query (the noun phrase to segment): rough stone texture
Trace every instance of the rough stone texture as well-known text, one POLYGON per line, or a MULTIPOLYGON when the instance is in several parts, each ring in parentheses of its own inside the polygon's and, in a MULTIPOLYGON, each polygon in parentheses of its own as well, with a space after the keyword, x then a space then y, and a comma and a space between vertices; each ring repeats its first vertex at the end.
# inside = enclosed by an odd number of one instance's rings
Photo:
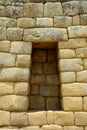
POLYGON ((80 48, 76 49, 76 53, 77 57, 82 58, 87 58, 87 47, 83 48, 80 48))
POLYGON ((25 29, 24 32, 24 41, 39 42, 49 41, 47 42, 51 41, 49 42, 56 41, 62 41, 67 40, 67 33, 66 29, 52 28, 43 28, 45 29, 41 28, 37 28, 33 29, 25 29))
POLYGON ((83 127, 75 126, 64 126, 64 130, 84 130, 84 128, 83 127))
POLYGON ((84 97, 84 111, 87 111, 87 97, 84 97))
POLYGON ((77 81, 80 82, 87 82, 87 70, 82 70, 84 71, 77 72, 77 81))
POLYGON ((53 19, 51 18, 37 18, 36 21, 36 27, 53 27, 53 19))
POLYGON ((48 75, 47 77, 46 75, 46 80, 48 85, 58 85, 58 75, 48 75))
POLYGON ((43 75, 32 75, 31 78, 31 84, 34 85, 39 85, 37 84, 41 85, 44 85, 46 82, 45 76, 43 75))
POLYGON ((1 18, 0 19, 0 27, 8 27, 6 28, 11 27, 16 27, 17 25, 17 20, 12 18, 10 18, 12 19, 3 17, 1 18))
POLYGON ((11 0, 5 0, 7 1, 3 0, 0 0, 0 5, 7 5, 11 4, 11 0))
POLYGON ((34 113, 32 112, 33 113, 28 113, 29 124, 33 126, 37 126, 46 125, 46 112, 44 111, 40 112, 36 112, 34 113))
POLYGON ((87 59, 84 59, 84 67, 87 71, 87 59))
POLYGON ((20 130, 40 130, 40 127, 38 126, 30 126, 26 127, 24 127, 20 130))
POLYGON ((10 112, 2 111, 0 111, 0 126, 3 126, 8 125, 6 126, 10 125, 10 112))
POLYGON ((39 86, 35 85, 34 85, 32 86, 31 87, 31 94, 33 94, 37 95, 38 94, 39 96, 40 90, 39 86))
POLYGON ((28 102, 28 97, 20 96, 12 95, 9 95, 5 96, 0 96, 0 109, 4 110, 13 111, 26 111, 28 108, 29 100, 28 102))
POLYGON ((0 40, 6 40, 6 28, 0 27, 0 40))
POLYGON ((82 14, 84 15, 80 15, 80 21, 81 25, 87 25, 87 14, 82 14))
POLYGON ((73 16, 73 24, 74 26, 79 25, 80 25, 80 19, 79 15, 75 15, 77 16, 73 16))
POLYGON ((0 17, 4 16, 5 11, 5 7, 0 5, 0 17))
POLYGON ((47 124, 49 125, 54 124, 55 118, 55 112, 53 111, 47 111, 47 124))
POLYGON ((43 126, 42 126, 41 130, 62 130, 62 127, 61 126, 53 125, 45 125, 43 126))
POLYGON ((10 41, 0 41, 0 52, 9 52, 10 48, 10 41))

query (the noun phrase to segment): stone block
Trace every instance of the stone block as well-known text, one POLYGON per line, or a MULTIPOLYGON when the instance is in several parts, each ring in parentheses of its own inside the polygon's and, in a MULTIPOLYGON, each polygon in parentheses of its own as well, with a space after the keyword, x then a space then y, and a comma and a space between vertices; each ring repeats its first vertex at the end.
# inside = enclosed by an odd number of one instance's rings
POLYGON ((67 27, 72 26, 72 17, 64 16, 54 16, 54 27, 62 27, 60 28, 65 27, 63 28, 67 27))
POLYGON ((87 71, 87 59, 84 59, 84 69, 86 69, 87 71))
POLYGON ((5 5, 3 6, 7 5, 10 5, 11 4, 11 0, 0 0, 0 5, 5 5))
POLYGON ((6 40, 6 28, 0 27, 0 40, 6 40))
POLYGON ((46 82, 45 75, 31 75, 31 84, 34 85, 44 85, 46 82))
POLYGON ((4 17, 0 18, 0 27, 16 27, 17 25, 17 20, 12 18, 7 18, 4 17))
MULTIPOLYGON (((75 50, 73 49, 59 49, 58 56, 58 58, 62 59, 75 58, 76 56, 75 50)), ((66 44, 66 43, 65 42, 65 44, 66 44)))
POLYGON ((36 21, 36 27, 53 27, 53 19, 51 18, 37 18, 36 21))
POLYGON ((48 85, 58 85, 59 84, 58 77, 59 79, 58 75, 49 75, 47 76, 46 77, 46 81, 48 85))
POLYGON ((87 47, 83 48, 78 48, 76 49, 76 53, 77 57, 82 58, 87 58, 87 47))
POLYGON ((86 45, 86 39, 84 38, 77 38, 75 39, 69 39, 68 41, 60 42, 58 43, 58 47, 62 49, 72 49, 76 48, 85 47, 86 45))
POLYGON ((68 111, 81 111, 83 107, 82 100, 82 98, 80 97, 63 97, 62 100, 62 104, 63 110, 68 111))
POLYGON ((43 125, 41 128, 41 130, 62 130, 62 127, 61 126, 53 125, 43 125))
POLYGON ((34 96, 33 95, 29 97, 30 101, 30 103, 28 104, 30 104, 29 108, 31 109, 29 110, 44 110, 45 108, 45 98, 41 96, 36 96, 38 95, 34 96))
POLYGON ((58 111, 60 112, 56 111, 55 112, 55 122, 53 122, 57 125, 68 126, 70 126, 74 125, 74 117, 73 112, 68 112, 58 111))
POLYGON ((10 48, 10 41, 0 41, 0 52, 9 52, 10 48))
POLYGON ((17 26, 21 28, 25 28, 26 29, 35 27, 35 19, 31 18, 18 18, 18 22, 17 26))
POLYGON ((27 67, 25 68, 29 67, 30 69, 31 65, 31 55, 17 55, 17 59, 16 63, 17 67, 27 67))
POLYGON ((33 18, 42 17, 43 15, 43 4, 41 3, 25 3, 24 6, 24 15, 25 17, 29 17, 33 18))
POLYGON ((0 82, 0 96, 13 94, 14 92, 13 83, 5 82, 0 82))
POLYGON ((32 125, 33 126, 39 126, 46 125, 46 112, 44 111, 40 112, 34 112, 28 113, 28 118, 30 126, 32 125))
POLYGON ((32 43, 30 42, 11 42, 11 47, 10 51, 11 53, 15 53, 18 54, 16 53, 21 54, 31 54, 32 52, 32 43))
POLYGON ((77 16, 73 16, 73 24, 74 26, 79 25, 80 25, 80 19, 79 15, 75 15, 77 16))
POLYGON ((15 66, 15 62, 16 56, 15 54, 4 53, 0 53, 0 67, 10 67, 15 66))
POLYGON ((87 97, 82 98, 84 99, 84 111, 87 111, 87 97))
POLYGON ((82 1, 80 4, 80 9, 81 13, 79 14, 87 14, 87 1, 82 1))
POLYGON ((11 125, 14 126, 21 127, 29 125, 28 124, 28 118, 26 113, 25 112, 21 112, 15 113, 17 112, 12 112, 11 115, 11 125))
POLYGON ((82 70, 84 71, 77 72, 77 81, 79 82, 83 82, 87 83, 87 70, 82 70))
POLYGON ((55 118, 55 112, 53 111, 47 111, 47 124, 49 125, 54 124, 55 118))
POLYGON ((87 31, 86 33, 87 27, 87 26, 70 26, 72 27, 68 27, 69 38, 79 38, 84 37, 82 38, 87 37, 87 31))
POLYGON ((64 41, 68 39, 67 34, 67 33, 66 29, 52 28, 35 28, 33 29, 25 29, 24 32, 24 41, 39 42, 46 42, 44 41, 48 42, 51 41, 49 42, 60 41, 64 41))
POLYGON ((32 85, 31 88, 31 94, 35 94, 33 95, 37 94, 36 95, 40 93, 39 86, 35 85, 32 85))
POLYGON ((0 5, 0 17, 3 17, 5 12, 5 7, 0 5))
POLYGON ((59 62, 59 70, 62 71, 79 71, 83 70, 83 63, 81 59, 60 59, 59 62))
POLYGON ((23 127, 19 130, 41 130, 39 126, 28 126, 27 127, 23 127))
POLYGON ((87 25, 87 14, 84 14, 80 15, 80 21, 81 25, 87 25))
POLYGON ((5 68, 1 70, 0 77, 0 81, 11 81, 15 82, 16 81, 28 81, 29 80, 30 72, 28 68, 5 68))
POLYGON ((15 88, 14 86, 15 90, 15 94, 17 95, 21 95, 25 96, 29 95, 30 91, 30 84, 29 86, 28 82, 17 82, 19 83, 15 83, 15 88))
POLYGON ((23 37, 23 29, 19 28, 8 28, 7 31, 7 39, 13 41, 21 41, 23 37))
POLYGON ((10 112, 2 111, 0 111, 0 126, 6 126, 10 125, 10 112))
POLYGON ((87 124, 87 112, 75 112, 75 125, 84 126, 86 126, 87 124))
POLYGON ((8 96, 0 96, 0 109, 10 111, 24 111, 28 110, 29 100, 28 102, 28 97, 22 96, 10 95, 6 95, 8 96))
POLYGON ((64 130, 84 130, 84 128, 83 127, 75 126, 64 126, 64 130))
MULTIPOLYGON (((32 64, 32 74, 42 74, 43 73, 42 70, 42 63, 38 63, 33 61, 33 60, 33 56, 32 59, 33 63, 32 64)), ((41 57, 43 57, 39 59, 38 56, 35 55, 36 59, 35 57, 34 60, 39 60, 44 61, 45 57, 42 55, 41 57), (43 59, 42 60, 42 58, 43 58, 43 59)), ((42 53, 43 54, 43 51, 42 53)), ((41 53, 40 53, 40 54, 41 54, 41 53)))
POLYGON ((53 17, 59 15, 57 16, 62 15, 63 15, 63 12, 61 3, 57 2, 53 3, 51 2, 47 2, 46 4, 45 2, 44 9, 44 16, 47 17, 53 17), (53 10, 52 11, 52 9, 53 9, 53 10))
POLYGON ((76 81, 76 79, 75 72, 61 72, 60 75, 60 82, 63 83, 72 83, 76 81))
MULTIPOLYGON (((48 62, 56 62, 57 58, 57 52, 53 50, 49 49, 48 52, 48 62)), ((59 43, 58 42, 58 44, 59 44, 59 43)))

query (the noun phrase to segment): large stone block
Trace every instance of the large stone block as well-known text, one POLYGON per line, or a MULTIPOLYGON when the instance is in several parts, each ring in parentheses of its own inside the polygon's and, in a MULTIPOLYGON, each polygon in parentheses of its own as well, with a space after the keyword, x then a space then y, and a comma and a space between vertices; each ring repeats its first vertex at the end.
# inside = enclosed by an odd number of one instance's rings
POLYGON ((8 96, 0 96, 0 109, 2 110, 15 111, 24 111, 28 110, 29 102, 28 97, 22 96, 10 95, 6 95, 8 96))
POLYGON ((87 47, 83 48, 78 48, 76 49, 76 53, 77 57, 82 58, 87 58, 87 47))
POLYGON ((17 20, 12 18, 7 18, 4 17, 0 18, 0 27, 16 27, 17 25, 17 20))
POLYGON ((25 54, 31 54, 32 52, 32 43, 30 42, 13 42, 12 41, 11 46, 10 52, 12 53, 25 54))
POLYGON ((45 2, 44 9, 44 16, 47 17, 51 17, 59 15, 63 15, 63 12, 61 3, 57 2, 53 3, 51 2, 47 2, 46 4, 45 2))
POLYGON ((87 83, 87 70, 82 70, 84 71, 77 72, 77 81, 79 82, 83 82, 87 83))
POLYGON ((80 19, 79 15, 75 15, 77 16, 73 16, 73 26, 80 25, 80 19))
POLYGON ((64 128, 63 126, 64 130, 84 130, 84 128, 83 127, 75 126, 64 126, 64 128))
POLYGON ((9 52, 10 48, 10 41, 0 41, 0 52, 9 52))
POLYGON ((41 130, 62 130, 62 127, 61 126, 53 125, 43 125, 41 128, 41 130))
POLYGON ((59 70, 62 71, 78 71, 83 70, 83 63, 81 59, 60 59, 59 62, 59 70))
POLYGON ((0 40, 6 40, 6 28, 0 27, 0 40))
POLYGON ((27 17, 32 17, 33 18, 38 17, 42 17, 43 15, 43 4, 41 3, 25 3, 24 6, 24 16, 27 17))
POLYGON ((80 19, 81 25, 87 25, 87 14, 82 14, 81 16, 80 14, 80 19))
POLYGON ((47 111, 47 124, 49 125, 54 124, 55 118, 55 112, 53 111, 47 111))
POLYGON ((0 77, 0 81, 28 81, 29 80, 30 72, 28 68, 5 68, 1 70, 0 77))
POLYGON ((14 93, 13 83, 5 82, 0 82, 0 96, 12 94, 14 93))
POLYGON ((53 27, 53 19, 51 18, 37 18, 36 21, 36 27, 53 27))
POLYGON ((82 38, 87 37, 87 31, 86 33, 87 27, 87 26, 70 26, 72 27, 68 27, 69 38, 79 38, 84 37, 82 38))
POLYGON ((28 113, 29 125, 35 126, 39 126, 46 125, 46 112, 44 111, 40 112, 34 112, 28 113))
POLYGON ((4 53, 0 53, 0 67, 10 67, 15 66, 15 62, 16 56, 15 54, 4 53))
POLYGON ((36 28, 34 29, 25 29, 24 32, 24 41, 38 42, 42 42, 46 41, 50 42, 55 41, 63 41, 68 39, 67 34, 67 33, 66 29, 52 28, 36 28))
POLYGON ((3 6, 11 4, 11 0, 0 0, 0 5, 5 5, 3 6))
POLYGON ((0 111, 0 126, 6 126, 10 125, 10 112, 2 111, 0 111))
POLYGON ((12 112, 11 115, 11 125, 21 127, 29 125, 28 124, 28 118, 26 113, 24 112, 20 112, 22 113, 18 112, 20 113, 12 112))

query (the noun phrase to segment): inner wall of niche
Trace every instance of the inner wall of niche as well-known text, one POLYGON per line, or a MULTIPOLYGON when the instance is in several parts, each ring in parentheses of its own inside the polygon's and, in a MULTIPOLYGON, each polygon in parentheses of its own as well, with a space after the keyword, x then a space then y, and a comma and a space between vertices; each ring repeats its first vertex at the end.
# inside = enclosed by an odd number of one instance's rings
POLYGON ((58 67, 57 48, 57 44, 56 42, 52 43, 46 42, 48 43, 33 43, 32 58, 32 64, 31 73, 30 84, 30 88, 29 107, 30 110, 58 110, 59 108, 59 80, 58 67))

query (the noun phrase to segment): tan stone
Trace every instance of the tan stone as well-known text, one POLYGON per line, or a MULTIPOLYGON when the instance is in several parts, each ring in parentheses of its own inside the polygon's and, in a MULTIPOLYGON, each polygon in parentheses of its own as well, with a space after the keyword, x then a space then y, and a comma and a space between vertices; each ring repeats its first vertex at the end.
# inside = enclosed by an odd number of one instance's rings
POLYGON ((19 17, 17 26, 21 28, 26 28, 26 29, 30 28, 35 27, 35 19, 31 18, 20 18, 19 17))
POLYGON ((15 66, 15 62, 16 56, 15 54, 4 53, 0 53, 0 67, 10 67, 15 66))
POLYGON ((10 52, 12 53, 25 54, 31 54, 32 52, 32 43, 30 42, 13 42, 12 41, 11 46, 10 52))
POLYGON ((1 18, 0 19, 0 27, 16 27, 17 25, 17 20, 16 19, 3 17, 1 18))
POLYGON ((58 47, 62 49, 72 49, 76 48, 85 47, 86 45, 86 39, 84 38, 77 38, 75 39, 69 39, 68 41, 60 42, 58 43, 58 47))
POLYGON ((11 114, 11 125, 21 127, 29 125, 28 124, 28 118, 26 113, 24 112, 19 113, 13 112, 11 114))
POLYGON ((86 126, 87 124, 87 112, 75 112, 75 125, 84 126, 86 126))
POLYGON ((62 130, 62 127, 61 126, 53 125, 45 125, 41 127, 41 130, 62 130))
POLYGON ((17 55, 17 62, 16 63, 17 67, 29 67, 30 69, 31 65, 31 55, 17 55))
POLYGON ((83 48, 78 48, 76 49, 76 53, 77 57, 82 58, 87 58, 87 47, 83 48))
POLYGON ((79 25, 80 25, 80 20, 79 15, 75 15, 77 16, 73 16, 73 24, 74 26, 79 25))
POLYGON ((12 94, 14 93, 13 84, 14 83, 4 82, 0 82, 0 96, 12 94))
POLYGON ((24 41, 39 42, 46 42, 44 41, 48 42, 51 41, 49 42, 60 41, 64 41, 68 39, 67 34, 67 33, 66 29, 61 28, 63 29, 55 28, 36 28, 32 29, 25 29, 24 32, 24 41), (48 32, 50 33, 47 33, 48 32))
POLYGON ((84 14, 80 15, 80 21, 81 25, 87 25, 87 14, 84 14))
POLYGON ((83 107, 82 100, 82 98, 80 97, 63 97, 62 100, 62 104, 63 110, 68 111, 81 111, 83 107))
POLYGON ((87 69, 87 59, 84 59, 84 69, 87 69))
POLYGON ((85 83, 72 83, 70 84, 62 84, 61 87, 61 96, 73 96, 71 97, 75 96, 73 97, 78 96, 79 97, 87 95, 87 84, 85 83))
POLYGON ((40 130, 40 127, 38 126, 27 126, 29 127, 24 127, 19 130, 40 130))
POLYGON ((30 74, 30 70, 27 68, 5 68, 1 70, 0 77, 0 81, 28 81, 29 79, 30 74))
POLYGON ((87 127, 85 127, 85 130, 87 130, 87 127))
POLYGON ((43 4, 41 3, 25 3, 24 6, 24 16, 27 17, 42 17, 43 15, 43 4))
POLYGON ((77 72, 77 81, 80 82, 87 82, 87 70, 82 70, 84 71, 77 72))
POLYGON ((0 111, 0 126, 3 126, 8 125, 6 126, 10 125, 10 112, 2 111, 0 111))
POLYGON ((70 26, 72 27, 68 27, 69 38, 77 38, 84 37, 82 38, 87 37, 87 32, 86 34, 87 26, 70 26))
POLYGON ((76 79, 75 72, 61 72, 60 75, 60 82, 63 83, 72 83, 76 81, 76 79))
POLYGON ((6 40, 6 28, 0 27, 0 40, 6 40))
POLYGON ((4 110, 13 111, 26 111, 28 108, 29 103, 28 98, 29 97, 19 96, 13 95, 10 95, 6 96, 0 96, 0 109, 4 110))
POLYGON ((55 118, 55 112, 53 111, 47 111, 47 123, 48 125, 51 124, 49 125, 54 124, 55 118))
POLYGON ((46 76, 46 81, 48 85, 58 85, 59 81, 58 83, 58 75, 50 75, 46 76))
POLYGON ((15 94, 18 95, 23 95, 25 96, 29 95, 30 91, 30 84, 29 86, 28 82, 17 82, 19 83, 15 83, 15 94))
POLYGON ((5 7, 0 5, 0 15, 1 17, 4 16, 5 11, 5 7))
POLYGON ((51 17, 59 15, 63 15, 63 11, 62 8, 61 3, 57 2, 53 3, 51 2, 47 2, 46 4, 45 2, 44 9, 44 16, 47 17, 51 17), (53 9, 53 10, 52 11, 52 9, 53 9))
POLYGON ((28 113, 29 124, 33 126, 39 126, 46 125, 46 112, 44 111, 40 112, 33 112, 35 113, 31 112, 33 113, 28 113))
POLYGON ((84 130, 84 128, 83 127, 75 126, 64 126, 64 130, 84 130))
POLYGON ((83 70, 83 64, 82 60, 77 58, 78 59, 60 59, 59 64, 59 70, 62 71, 78 71, 83 70))
POLYGON ((9 52, 10 48, 10 41, 0 41, 0 52, 9 52))
POLYGON ((13 41, 21 41, 23 37, 23 29, 19 28, 8 28, 7 31, 7 39, 13 41))
POLYGON ((56 111, 55 112, 55 123, 56 125, 69 126, 74 125, 74 117, 73 112, 68 112, 58 111, 60 112, 56 111))
POLYGON ((82 98, 84 99, 84 111, 87 111, 87 97, 82 98))
POLYGON ((37 18, 36 21, 36 27, 53 27, 53 19, 51 18, 37 18))
POLYGON ((44 85, 46 82, 45 75, 31 75, 31 81, 30 81, 32 85, 44 85))
POLYGON ((39 94, 39 90, 40 92, 39 87, 40 86, 34 85, 32 85, 31 88, 31 94, 37 94, 35 95, 39 94))

